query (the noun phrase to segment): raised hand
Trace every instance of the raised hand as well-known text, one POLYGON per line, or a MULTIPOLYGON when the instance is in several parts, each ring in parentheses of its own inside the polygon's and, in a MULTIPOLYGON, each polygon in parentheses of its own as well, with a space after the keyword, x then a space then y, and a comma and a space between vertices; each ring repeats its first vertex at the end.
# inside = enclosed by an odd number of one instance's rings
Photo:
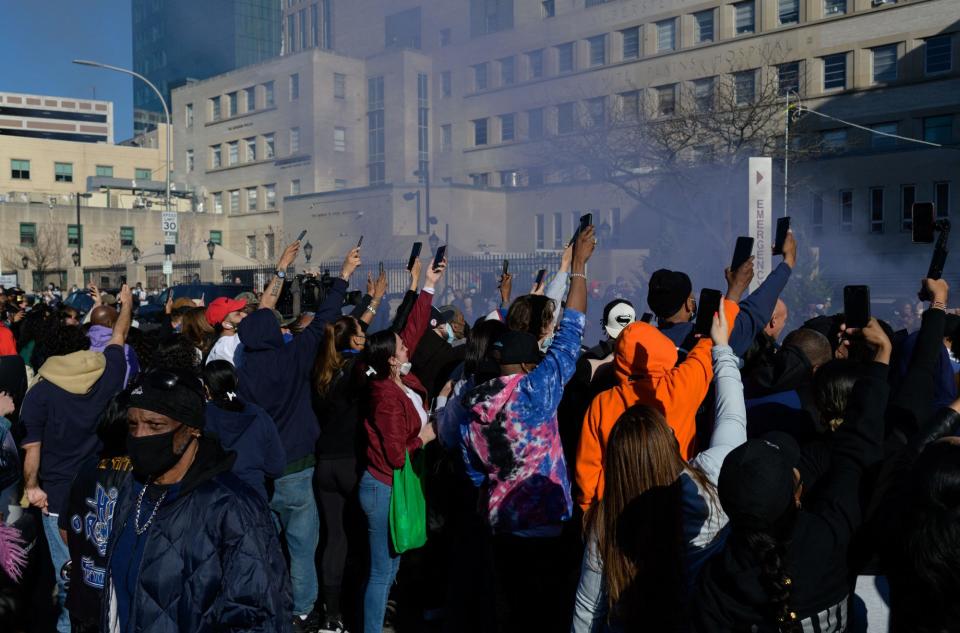
POLYGON ((729 268, 725 269, 725 275, 728 285, 728 289, 725 298, 738 304, 754 277, 754 264, 755 258, 751 256, 735 271, 731 271, 729 268))
POLYGON ((427 268, 424 286, 424 288, 435 288, 437 284, 443 276, 447 266, 447 260, 445 257, 442 262, 435 268, 432 265, 427 268))
POLYGON ((349 278, 356 269, 361 265, 360 248, 358 247, 353 247, 347 254, 341 269, 341 278, 345 280, 349 280, 349 278))
POLYGON ((299 240, 293 242, 286 247, 279 260, 278 259, 277 269, 284 271, 288 269, 296 259, 301 245, 299 240))
POLYGON ((721 301, 721 306, 717 313, 712 316, 711 337, 714 344, 720 346, 725 346, 729 344, 729 333, 728 324, 724 307, 721 301))

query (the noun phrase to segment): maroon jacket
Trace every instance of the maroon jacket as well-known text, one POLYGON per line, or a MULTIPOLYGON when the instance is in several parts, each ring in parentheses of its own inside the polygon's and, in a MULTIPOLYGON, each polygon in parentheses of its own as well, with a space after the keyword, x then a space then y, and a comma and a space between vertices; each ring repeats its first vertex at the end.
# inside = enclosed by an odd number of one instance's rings
MULTIPOLYGON (((403 390, 391 379, 378 379, 370 382, 370 393, 369 410, 364 423, 368 438, 367 455, 367 471, 380 482, 392 486, 393 471, 404 466, 406 451, 412 452, 423 446, 420 439, 421 421, 415 407, 403 390)), ((433 295, 428 292, 421 292, 400 335, 408 349, 408 356, 412 357, 422 337, 428 329, 433 295)), ((403 377, 403 383, 422 398, 426 397, 426 389, 412 373, 403 377)), ((423 409, 428 409, 425 401, 423 409)))

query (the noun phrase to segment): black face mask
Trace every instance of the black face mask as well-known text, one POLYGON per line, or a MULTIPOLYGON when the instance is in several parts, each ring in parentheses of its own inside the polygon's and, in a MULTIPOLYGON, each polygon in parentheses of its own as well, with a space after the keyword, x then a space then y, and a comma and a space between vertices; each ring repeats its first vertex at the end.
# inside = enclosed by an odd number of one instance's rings
MULTIPOLYGON (((174 451, 173 442, 177 429, 163 434, 140 437, 134 437, 128 434, 127 441, 127 447, 134 471, 138 476, 154 479, 171 469, 181 458, 186 447, 179 453, 174 451)), ((195 438, 191 434, 190 441, 195 438)))

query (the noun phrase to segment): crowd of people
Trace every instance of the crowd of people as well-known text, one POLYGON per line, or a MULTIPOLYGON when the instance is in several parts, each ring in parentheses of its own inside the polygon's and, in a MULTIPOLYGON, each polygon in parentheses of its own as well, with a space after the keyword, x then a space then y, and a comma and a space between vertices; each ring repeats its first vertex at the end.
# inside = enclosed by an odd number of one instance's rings
POLYGON ((920 292, 929 305, 913 328, 900 331, 873 317, 864 327, 849 327, 843 314, 815 317, 788 330, 790 308, 781 298, 796 265, 797 241, 788 234, 781 262, 753 291, 754 259, 725 274, 727 289, 717 311, 702 313, 689 275, 658 269, 643 292, 621 283, 603 306, 590 306, 587 266, 597 242, 590 226, 575 236, 549 281, 516 298, 506 269, 500 280, 501 305, 485 315, 465 314, 464 303, 434 305, 448 262, 414 259, 408 288, 399 302, 390 302, 386 276, 368 280, 360 302, 344 302, 362 252, 352 248, 315 311, 285 318, 275 310, 301 243, 288 245, 264 291, 204 302, 169 299, 158 326, 136 324, 134 291, 125 285, 109 299, 92 287, 93 306, 87 314, 43 300, 26 306, 17 290, 0 295, 0 622, 2 631, 117 632, 293 631, 300 632, 718 632, 839 633, 849 631, 940 632, 957 630, 960 612, 960 401, 954 337, 960 318, 948 313, 948 284, 924 278, 920 292), (590 314, 604 335, 591 347, 583 336, 590 314))

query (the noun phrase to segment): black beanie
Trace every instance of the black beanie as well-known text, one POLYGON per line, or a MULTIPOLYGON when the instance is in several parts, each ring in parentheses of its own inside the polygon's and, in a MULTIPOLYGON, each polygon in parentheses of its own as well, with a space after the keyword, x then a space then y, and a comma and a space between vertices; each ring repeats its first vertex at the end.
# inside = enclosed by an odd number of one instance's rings
POLYGON ((202 429, 204 425, 204 414, 205 400, 200 379, 195 375, 182 371, 158 369, 147 373, 143 378, 140 385, 131 392, 129 400, 129 407, 142 409, 167 416, 185 425, 195 428, 202 429))
POLYGON ((692 292, 692 284, 689 277, 683 272, 661 269, 654 272, 650 277, 647 301, 650 308, 658 318, 669 318, 679 311, 692 292))

